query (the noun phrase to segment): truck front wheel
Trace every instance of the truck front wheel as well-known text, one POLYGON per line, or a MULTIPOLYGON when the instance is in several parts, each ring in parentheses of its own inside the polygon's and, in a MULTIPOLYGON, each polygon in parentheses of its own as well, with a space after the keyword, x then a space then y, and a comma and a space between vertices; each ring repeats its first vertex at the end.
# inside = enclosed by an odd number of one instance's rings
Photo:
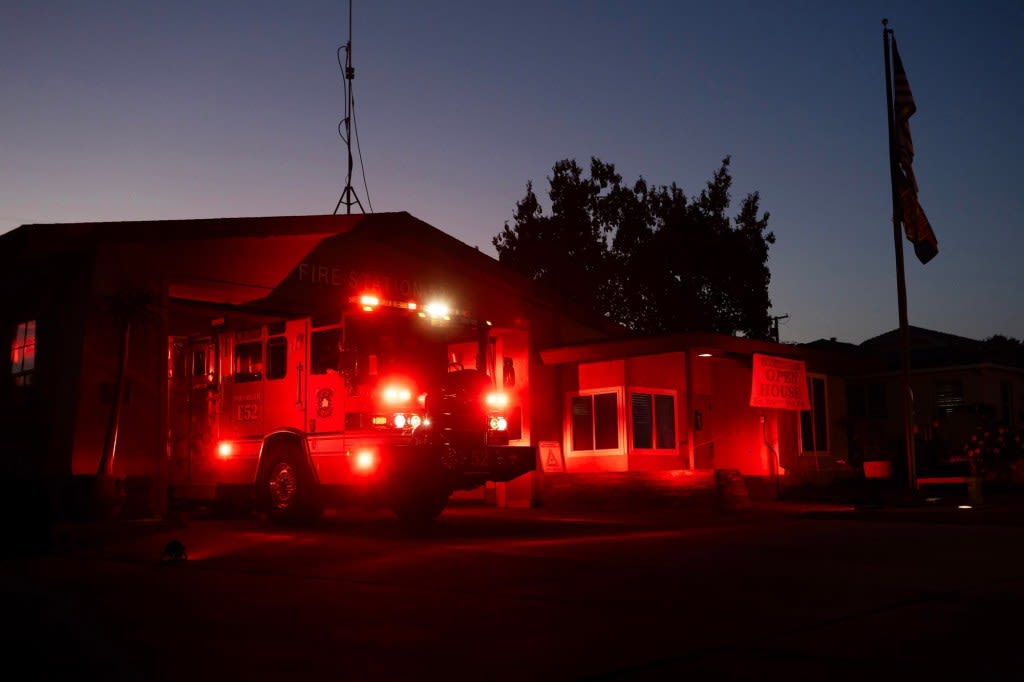
POLYGON ((262 487, 262 495, 266 512, 272 519, 286 521, 310 521, 318 517, 321 511, 317 498, 316 484, 307 468, 290 453, 283 453, 274 457, 269 466, 262 487))

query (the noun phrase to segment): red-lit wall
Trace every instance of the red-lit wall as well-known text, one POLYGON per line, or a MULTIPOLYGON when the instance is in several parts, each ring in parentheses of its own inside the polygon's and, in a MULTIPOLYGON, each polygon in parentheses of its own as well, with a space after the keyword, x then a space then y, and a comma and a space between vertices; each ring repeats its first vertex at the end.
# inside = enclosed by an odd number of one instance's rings
POLYGON ((681 351, 578 364, 569 363, 563 368, 562 381, 563 445, 567 472, 642 471, 689 469, 735 469, 748 476, 770 476, 776 473, 779 458, 795 456, 799 431, 799 412, 750 407, 751 361, 746 358, 706 358, 681 351), (621 452, 597 455, 574 455, 571 450, 570 397, 579 391, 619 390, 624 400, 619 414, 624 423, 621 452), (673 392, 675 396, 677 447, 674 453, 633 452, 629 428, 629 392, 634 389, 653 389, 673 392), (689 382, 685 370, 690 366, 689 382))

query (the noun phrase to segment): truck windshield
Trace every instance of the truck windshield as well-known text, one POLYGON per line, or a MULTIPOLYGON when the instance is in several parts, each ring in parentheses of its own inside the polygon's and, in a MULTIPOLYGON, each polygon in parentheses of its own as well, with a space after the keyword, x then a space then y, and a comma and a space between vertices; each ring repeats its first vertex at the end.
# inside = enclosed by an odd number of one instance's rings
POLYGON ((446 372, 449 360, 448 351, 449 345, 476 341, 476 330, 470 325, 432 325, 430 320, 405 311, 377 310, 371 313, 346 317, 344 332, 344 346, 347 356, 353 359, 356 383, 363 383, 380 374, 405 374, 429 381, 438 379, 446 372))

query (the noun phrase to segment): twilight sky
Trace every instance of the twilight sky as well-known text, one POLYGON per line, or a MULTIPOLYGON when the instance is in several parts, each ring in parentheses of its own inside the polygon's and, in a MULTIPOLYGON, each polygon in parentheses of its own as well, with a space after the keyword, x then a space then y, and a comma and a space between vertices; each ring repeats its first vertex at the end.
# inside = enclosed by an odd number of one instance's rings
MULTIPOLYGON (((757 190, 778 242, 770 249, 771 297, 783 343, 832 337, 856 343, 899 326, 889 183, 881 18, 890 19, 919 111, 911 120, 921 201, 939 240, 939 256, 922 266, 905 241, 909 324, 976 338, 1002 334, 1024 340, 1024 198, 1024 1, 963 2, 789 1, 611 1, 353 0, 354 115, 367 183, 356 170, 352 183, 366 209, 407 212, 494 256, 492 243, 531 179, 543 199, 553 163, 571 157, 586 167, 592 155, 614 164, 627 182, 678 183, 689 197, 698 194, 726 154, 732 156, 734 214, 743 195, 757 190)), ((27 223, 332 214, 345 185, 346 155, 336 129, 344 113, 343 79, 335 52, 349 38, 348 0, 181 0, 163 3, 140 0, 3 0, 0 8, 0 233, 27 223)))

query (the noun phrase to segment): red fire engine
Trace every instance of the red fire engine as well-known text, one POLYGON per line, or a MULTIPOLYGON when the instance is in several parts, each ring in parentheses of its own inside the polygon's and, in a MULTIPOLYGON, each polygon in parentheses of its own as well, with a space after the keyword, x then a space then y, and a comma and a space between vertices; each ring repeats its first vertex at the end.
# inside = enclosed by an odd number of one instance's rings
POLYGON ((535 448, 508 444, 520 434, 522 414, 515 387, 515 368, 508 361, 497 371, 489 323, 440 304, 384 300, 372 294, 353 298, 332 318, 276 319, 245 325, 219 320, 215 333, 205 337, 172 340, 170 352, 170 419, 169 472, 174 499, 185 499, 200 491, 215 498, 248 498, 274 519, 312 519, 328 504, 354 500, 370 500, 388 505, 400 519, 419 521, 438 517, 454 491, 474 489, 488 482, 508 481, 535 468, 535 448))

